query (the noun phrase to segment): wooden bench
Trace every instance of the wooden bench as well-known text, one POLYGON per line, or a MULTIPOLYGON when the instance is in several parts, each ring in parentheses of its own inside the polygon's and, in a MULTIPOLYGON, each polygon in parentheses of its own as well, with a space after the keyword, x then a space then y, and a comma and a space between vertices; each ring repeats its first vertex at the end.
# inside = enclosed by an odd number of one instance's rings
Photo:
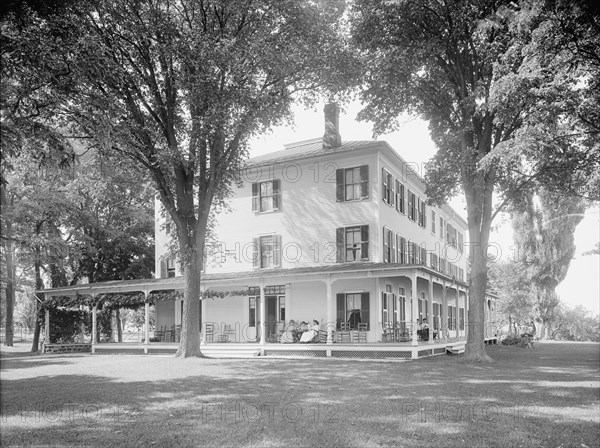
POLYGON ((56 344, 43 344, 43 353, 60 353, 91 352, 91 343, 60 343, 56 344))

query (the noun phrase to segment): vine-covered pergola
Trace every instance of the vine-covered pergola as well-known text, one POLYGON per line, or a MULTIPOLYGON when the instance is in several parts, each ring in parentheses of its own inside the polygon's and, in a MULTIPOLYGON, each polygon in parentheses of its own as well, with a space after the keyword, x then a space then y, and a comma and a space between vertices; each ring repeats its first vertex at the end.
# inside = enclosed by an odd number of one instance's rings
MULTIPOLYGON (((58 307, 65 308, 73 308, 81 306, 92 307, 92 334, 91 338, 92 352, 94 352, 94 345, 98 343, 97 338, 97 315, 99 306, 106 306, 116 308, 131 308, 143 305, 145 312, 144 339, 146 346, 143 351, 147 354, 150 337, 150 304, 162 300, 172 300, 183 297, 184 283, 182 276, 175 278, 120 280, 89 284, 83 284, 37 291, 46 295, 41 307, 45 312, 45 340, 47 344, 50 339, 50 325, 51 309, 58 307)), ((222 298, 230 295, 241 296, 248 296, 248 289, 229 291, 217 291, 206 289, 202 294, 202 299, 215 298, 222 298)))

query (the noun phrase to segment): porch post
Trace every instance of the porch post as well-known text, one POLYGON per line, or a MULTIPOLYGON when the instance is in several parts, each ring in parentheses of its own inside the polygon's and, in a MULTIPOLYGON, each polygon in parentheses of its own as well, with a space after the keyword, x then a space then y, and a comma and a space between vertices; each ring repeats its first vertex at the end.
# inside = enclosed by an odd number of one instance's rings
MULTIPOLYGON (((79 334, 80 343, 84 343, 85 342, 84 333, 84 323, 82 322, 80 322, 80 336, 79 334)), ((79 309, 82 313, 83 309, 83 305, 81 305, 80 304, 79 309)))
POLYGON ((434 331, 433 318, 434 320, 433 311, 433 279, 430 274, 429 281, 429 287, 428 292, 429 298, 427 307, 428 321, 429 330, 428 337, 428 343, 433 345, 434 341, 434 331))
POLYGON ((418 314, 418 302, 417 281, 417 277, 416 270, 413 270, 411 277, 412 284, 411 287, 411 328, 412 326, 411 335, 412 335, 411 342, 411 346, 417 346, 418 344, 417 326, 418 314))
POLYGON ((265 332, 266 334, 266 326, 265 322, 266 316, 266 304, 264 288, 264 281, 260 283, 260 345, 265 345, 266 341, 265 332))
POLYGON ((459 311, 459 293, 458 286, 456 283, 454 287, 455 291, 455 311, 454 315, 455 323, 455 330, 456 338, 460 338, 459 321, 458 315, 459 311))
POLYGON ((465 340, 468 341, 469 323, 469 288, 467 288, 469 287, 465 288, 465 313, 464 317, 465 333, 465 340))
POLYGON ((50 312, 48 308, 46 308, 45 313, 45 345, 51 344, 50 343, 50 312))
POLYGON ((446 282, 443 279, 442 288, 442 320, 441 329, 443 336, 443 340, 447 342, 449 334, 448 331, 448 314, 447 305, 448 307, 447 298, 446 282))
POLYGON ((331 275, 328 276, 325 282, 326 284, 326 297, 327 327, 327 344, 333 344, 333 334, 335 327, 333 298, 332 291, 332 286, 331 275))
POLYGON ((92 337, 91 341, 92 345, 91 350, 92 353, 95 353, 96 348, 95 347, 98 341, 97 340, 97 303, 94 301, 95 295, 92 295, 93 306, 92 311, 92 337))
POLYGON ((145 307, 145 311, 144 332, 144 342, 145 344, 144 349, 144 353, 147 354, 148 353, 150 328, 149 327, 150 323, 149 314, 149 303, 148 301, 149 293, 148 291, 144 291, 145 303, 144 302, 145 307))

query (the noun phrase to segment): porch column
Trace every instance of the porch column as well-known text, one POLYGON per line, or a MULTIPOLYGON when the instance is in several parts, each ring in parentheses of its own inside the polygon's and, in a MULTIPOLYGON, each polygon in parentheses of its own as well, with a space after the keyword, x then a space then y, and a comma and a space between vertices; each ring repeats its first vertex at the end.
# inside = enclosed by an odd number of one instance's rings
POLYGON ((455 311, 454 315, 455 323, 455 332, 456 338, 460 338, 459 324, 459 320, 458 316, 459 310, 459 292, 458 287, 455 283, 455 311))
POLYGON ((326 297, 327 329, 327 344, 333 344, 333 334, 335 327, 334 310, 334 306, 332 290, 332 286, 331 275, 329 275, 326 281, 326 297))
POLYGON ((144 349, 144 353, 147 354, 149 350, 149 340, 150 328, 149 303, 148 301, 149 293, 148 291, 144 291, 145 303, 144 302, 145 307, 144 334, 144 342, 145 346, 144 349))
POLYGON ((448 312, 447 308, 448 306, 447 299, 447 295, 446 284, 443 280, 442 287, 442 309, 441 318, 442 320, 441 329, 443 336, 443 340, 447 342, 449 334, 448 331, 448 312))
POLYGON ((48 308, 46 308, 45 313, 45 345, 50 344, 50 312, 48 308))
POLYGON ((411 290, 411 335, 411 346, 418 346, 417 324, 418 318, 418 303, 417 280, 416 270, 412 272, 411 279, 412 283, 411 290))
MULTIPOLYGON (((95 354, 95 346, 97 343, 97 303, 96 305, 95 301, 92 310, 92 337, 91 344, 92 342, 91 352, 95 354)), ((92 296, 92 300, 94 300, 94 296, 92 296)))
MULTIPOLYGON (((85 338, 84 335, 85 329, 84 322, 80 322, 80 330, 79 341, 80 343, 84 343, 85 342, 85 338)), ((83 309, 83 305, 81 305, 80 304, 79 309, 82 313, 83 309)))
POLYGON ((428 327, 429 325, 428 344, 434 344, 434 333, 433 318, 434 320, 433 311, 433 279, 430 274, 429 283, 429 287, 428 291, 429 299, 427 303, 428 327))
POLYGON ((266 326, 265 322, 266 316, 266 304, 264 288, 264 282, 261 282, 260 285, 260 344, 265 346, 266 340, 266 326))

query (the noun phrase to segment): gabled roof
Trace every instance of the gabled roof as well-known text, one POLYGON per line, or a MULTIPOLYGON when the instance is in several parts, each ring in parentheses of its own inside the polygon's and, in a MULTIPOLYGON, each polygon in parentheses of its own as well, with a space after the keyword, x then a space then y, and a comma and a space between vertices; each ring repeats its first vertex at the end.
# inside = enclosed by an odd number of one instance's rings
POLYGON ((351 141, 343 142, 340 147, 334 148, 324 149, 322 145, 322 138, 318 138, 287 145, 285 145, 285 149, 266 154, 248 159, 245 163, 249 166, 255 166, 271 164, 277 162, 288 162, 302 159, 310 157, 347 152, 358 150, 390 146, 385 141, 351 141))

